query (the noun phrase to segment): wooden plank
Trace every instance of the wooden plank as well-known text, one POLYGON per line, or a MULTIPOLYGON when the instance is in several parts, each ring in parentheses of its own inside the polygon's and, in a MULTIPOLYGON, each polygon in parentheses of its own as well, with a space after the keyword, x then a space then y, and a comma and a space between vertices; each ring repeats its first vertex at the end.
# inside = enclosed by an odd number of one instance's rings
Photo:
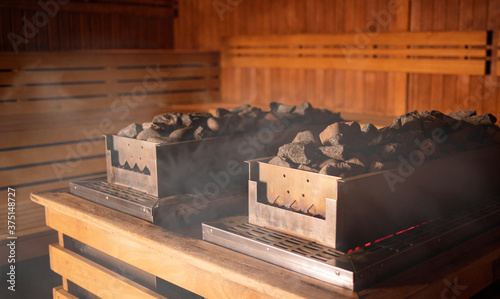
MULTIPOLYGON (((4 9, 0 9, 0 27, 2 28, 2 32, 13 32, 11 18, 11 10, 8 8, 2 8, 4 9)), ((0 51, 12 51, 12 46, 7 34, 2 34, 0 37, 0 51)))
MULTIPOLYGON (((27 42, 25 43, 26 47, 26 51, 36 51, 37 47, 37 41, 39 29, 31 38, 27 38, 27 42)), ((24 26, 25 23, 24 19, 25 20, 33 20, 34 18, 35 10, 33 9, 24 9, 22 11, 23 15, 23 19, 22 20, 24 26)), ((28 36, 29 29, 28 29, 23 26, 22 31, 23 29, 24 31, 24 36, 28 36)))
MULTIPOLYGON (((86 176, 76 179, 69 179, 48 183, 30 186, 22 187, 9 186, 16 190, 16 202, 18 203, 25 202, 29 202, 30 198, 30 194, 33 192, 41 192, 52 191, 58 189, 65 188, 69 188, 69 181, 89 179, 99 177, 104 177, 106 174, 101 174, 97 176, 96 175, 86 176)), ((6 201, 0 202, 0 206, 2 209, 1 213, 7 213, 5 207, 7 207, 6 201)), ((1 190, 0 194, 3 198, 7 198, 8 190, 1 190)))
POLYGON ((206 88, 219 88, 219 79, 207 79, 203 78, 198 80, 177 80, 157 82, 148 82, 116 83, 106 84, 103 82, 99 84, 85 84, 65 85, 21 86, 10 87, 0 96, 0 100, 3 99, 7 100, 12 99, 39 99, 48 98, 94 96, 106 97, 107 96, 118 96, 123 93, 127 94, 147 92, 148 93, 154 93, 166 91, 185 90, 194 90, 206 88))
MULTIPOLYGON (((0 102, 0 116, 13 115, 17 115, 40 114, 58 112, 65 112, 106 110, 114 115, 118 110, 121 116, 121 106, 126 107, 135 103, 134 101, 130 102, 125 102, 126 98, 118 97, 109 97, 107 98, 94 98, 67 100, 56 100, 38 101, 34 102, 30 101, 12 102, 0 102)), ((214 90, 209 90, 205 91, 190 91, 167 94, 149 95, 144 99, 137 103, 144 108, 157 108, 167 104, 182 103, 186 104, 220 100, 219 92, 214 90)))
POLYGON ((56 244, 51 244, 49 247, 51 269, 57 273, 88 291, 100 297, 105 297, 110 295, 119 293, 120 298, 165 298, 149 289, 100 265, 56 244), (114 286, 112 290, 108 289, 110 285, 114 286))
MULTIPOLYGON (((110 122, 119 121, 132 121, 138 118, 153 117, 157 109, 140 106, 140 99, 125 101, 124 97, 123 102, 120 101, 109 109, 102 109, 102 110, 66 113, 49 113, 29 116, 28 119, 13 115, 3 117, 2 122, 4 127, 0 128, 0 132, 28 131, 45 129, 47 130, 51 129, 86 125, 91 126, 97 125, 104 119, 109 119, 110 122), (131 109, 125 115, 120 108, 120 104, 130 104, 126 106, 131 109), (36 126, 32 125, 36 122, 36 126)), ((120 128, 113 124, 102 125, 103 130, 111 130, 120 128)), ((98 136, 93 136, 93 138, 101 138, 98 136)))
POLYGON ((33 194, 32 200, 45 206, 47 210, 47 223, 51 227, 94 248, 188 290, 208 298, 323 298, 338 296, 357 298, 356 293, 322 282, 206 242, 181 236, 133 217, 102 207, 66 193, 33 194))
MULTIPOLYGON (((404 45, 485 45, 486 41, 486 31, 454 31, 436 32, 429 31, 425 32, 381 32, 374 38, 367 41, 367 45, 379 44, 404 45)), ((230 47, 247 46, 282 46, 305 45, 318 45, 345 44, 352 44, 356 34, 296 34, 292 35, 240 35, 228 37, 225 44, 230 47)))
MULTIPOLYGON (((16 210, 16 235, 20 237, 39 232, 35 229, 45 226, 45 215, 43 211, 39 209, 39 205, 34 204, 30 200, 30 194, 33 192, 44 192, 64 188, 68 188, 70 181, 90 179, 105 176, 104 174, 95 175, 87 176, 76 179, 69 179, 43 184, 18 188, 14 186, 10 186, 15 188, 16 210)), ((0 217, 6 220, 8 211, 7 208, 7 201, 2 201, 0 204, 0 217)), ((2 241, 4 240, 3 236, 7 233, 7 228, 6 226, 1 229, 0 235, 2 241)), ((7 198, 8 190, 1 190, 0 195, 3 198, 7 198)))
MULTIPOLYGON (((25 200, 25 201, 16 202, 16 206, 15 213, 16 211, 15 226, 15 232, 17 236, 22 231, 44 226, 45 226, 45 213, 43 207, 40 210, 40 206, 33 203, 25 200)), ((0 213, 3 219, 7 219, 8 212, 7 207, 2 204, 3 209, 0 213)), ((0 235, 7 236, 9 235, 9 231, 6 224, 4 228, 0 228, 0 235)))
POLYGON ((104 134, 116 133, 117 131, 133 122, 141 123, 150 121, 157 114, 165 112, 165 108, 161 109, 142 109, 136 108, 123 111, 116 111, 108 118, 95 118, 73 126, 68 126, 63 123, 56 126, 52 123, 42 123, 40 128, 29 128, 20 135, 18 131, 7 130, 4 132, 0 132, 0 138, 4 138, 9 142, 1 143, 0 148, 11 148, 38 145, 47 145, 55 143, 78 141, 86 141, 96 139, 101 139, 104 134), (47 128, 43 128, 44 124, 47 128))
MULTIPOLYGON (((114 13, 138 15, 142 15, 166 17, 172 18, 174 15, 174 11, 173 7, 157 6, 148 7, 124 3, 107 3, 104 5, 100 3, 78 2, 69 2, 59 4, 58 6, 60 11, 79 13, 102 13, 109 14, 114 13)), ((35 2, 28 0, 3 0, 0 4, 0 8, 12 8, 33 10, 37 11, 42 8, 35 2)))
MULTIPOLYGON (((57 241, 57 232, 42 224, 38 228, 29 230, 19 231, 16 234, 17 238, 16 243, 16 263, 33 258, 41 256, 48 255, 48 245, 57 241)), ((9 254, 10 249, 6 245, 8 242, 7 235, 0 235, 2 242, 0 242, 0 255, 7 257, 9 254)), ((6 265, 9 259, 2 259, 0 262, 0 266, 6 265)))
POLYGON ((99 146, 95 146, 95 144, 91 142, 81 142, 83 143, 58 145, 30 148, 26 148, 3 152, 0 156, 0 171, 5 169, 3 168, 11 168, 20 166, 54 162, 57 161, 62 161, 66 160, 69 161, 96 156, 105 156, 105 149, 103 144, 99 142, 99 146))
POLYGON ((116 82, 120 80, 135 80, 152 79, 152 74, 158 73, 163 78, 167 79, 188 77, 213 77, 218 75, 219 71, 219 67, 202 66, 196 67, 163 67, 158 70, 153 64, 150 68, 151 73, 146 69, 122 69, 118 70, 114 69, 96 70, 62 70, 34 71, 0 72, 0 85, 19 85, 34 84, 57 83, 88 82, 104 81, 107 82, 116 82))
POLYGON ((408 84, 408 74, 392 73, 388 73, 388 108, 392 106, 392 109, 387 109, 385 115, 396 116, 406 113, 409 109, 407 88, 408 84))
POLYGON ((59 180, 69 177, 84 175, 88 175, 105 172, 106 168, 105 157, 101 157, 84 160, 79 163, 72 163, 68 162, 37 166, 26 168, 20 168, 12 170, 0 171, 0 176, 1 188, 9 186, 15 186, 38 182, 42 181, 59 180))
POLYGON ((222 62, 222 67, 272 68, 321 68, 326 69, 331 68, 335 69, 384 71, 403 72, 421 73, 462 74, 483 75, 485 68, 485 61, 475 60, 455 60, 452 62, 448 59, 415 59, 413 60, 380 58, 376 59, 359 59, 357 63, 353 63, 343 58, 324 58, 302 57, 299 59, 292 59, 280 57, 261 57, 258 59, 246 57, 227 57, 222 62))
POLYGON ((355 47, 355 49, 350 49, 345 44, 343 49, 342 46, 338 48, 304 48, 300 47, 294 48, 289 47, 279 48, 270 48, 266 47, 258 48, 230 48, 225 51, 225 55, 239 55, 244 56, 248 55, 261 56, 265 55, 282 56, 286 56, 290 57, 304 55, 330 55, 351 57, 354 59, 359 56, 374 55, 383 55, 403 57, 412 56, 452 57, 475 57, 486 58, 486 49, 464 48, 397 48, 387 48, 355 47))
POLYGON ((21 55, 13 53, 1 53, 0 65, 0 69, 22 69, 27 68, 32 69, 43 68, 85 68, 108 67, 124 67, 154 65, 208 65, 218 63, 219 57, 218 53, 214 52, 203 52, 161 51, 151 51, 147 53, 139 51, 135 53, 115 50, 106 52, 107 51, 69 51, 57 52, 57 56, 52 52, 40 52, 34 53, 26 52, 21 55))
POLYGON ((79 298, 75 296, 64 290, 63 286, 53 287, 53 298, 56 299, 77 299, 79 298))
POLYGON ((379 91, 380 87, 375 83, 380 81, 376 80, 377 73, 373 72, 364 72, 364 84, 365 88, 363 89, 364 93, 362 101, 362 111, 369 111, 373 114, 378 114, 377 110, 381 105, 385 106, 386 96, 382 97, 383 93, 379 91))
POLYGON ((342 111, 345 106, 346 98, 346 81, 348 76, 345 75, 345 71, 341 70, 327 70, 327 74, 332 77, 332 83, 326 91, 326 95, 333 95, 334 99, 334 103, 335 111, 342 111), (333 88, 333 93, 332 91, 333 88))

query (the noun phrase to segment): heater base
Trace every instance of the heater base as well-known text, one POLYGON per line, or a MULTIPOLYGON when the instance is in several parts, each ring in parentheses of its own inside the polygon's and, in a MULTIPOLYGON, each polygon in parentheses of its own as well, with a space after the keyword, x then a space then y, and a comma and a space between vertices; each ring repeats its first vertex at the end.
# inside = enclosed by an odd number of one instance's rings
POLYGON ((70 182, 70 192, 85 199, 118 211, 147 221, 168 229, 176 229, 182 227, 198 225, 202 222, 237 215, 243 215, 248 213, 247 190, 238 186, 229 186, 216 194, 183 194, 160 198, 136 189, 118 184, 107 182, 105 178, 70 182))
POLYGON ((235 217, 223 219, 216 222, 203 223, 202 228, 204 240, 303 274, 351 290, 361 290, 374 283, 382 280, 402 270, 412 266, 465 241, 500 224, 500 197, 482 201, 467 208, 416 226, 405 231, 395 233, 382 239, 371 242, 344 252, 317 243, 313 241, 249 223, 247 217, 235 217))

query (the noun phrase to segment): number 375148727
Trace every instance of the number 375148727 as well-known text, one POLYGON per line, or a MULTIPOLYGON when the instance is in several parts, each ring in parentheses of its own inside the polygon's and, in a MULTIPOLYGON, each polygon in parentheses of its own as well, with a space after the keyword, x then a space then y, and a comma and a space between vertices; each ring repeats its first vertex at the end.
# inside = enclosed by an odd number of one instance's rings
POLYGON ((7 206, 8 212, 8 231, 10 235, 14 235, 15 233, 15 211, 16 207, 15 194, 15 189, 9 187, 8 190, 8 202, 7 206))

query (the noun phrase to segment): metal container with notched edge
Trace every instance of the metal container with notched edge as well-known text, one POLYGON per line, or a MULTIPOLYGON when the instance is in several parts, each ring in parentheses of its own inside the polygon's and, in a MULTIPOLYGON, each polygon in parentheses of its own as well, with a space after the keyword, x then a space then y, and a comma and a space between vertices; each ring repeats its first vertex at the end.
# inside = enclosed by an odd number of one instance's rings
POLYGON ((402 168, 371 173, 345 178, 331 176, 267 164, 268 158, 249 161, 250 178, 249 183, 249 222, 254 224, 312 240, 330 247, 343 250, 356 247, 461 208, 471 202, 500 194, 500 174, 498 170, 500 166, 500 146, 497 145, 454 154, 447 157, 427 161, 421 165, 415 166, 411 172, 405 172, 402 168))
POLYGON ((107 182, 125 185, 157 197, 164 197, 183 193, 214 192, 214 189, 223 189, 230 185, 245 183, 247 179, 247 166, 245 160, 272 155, 283 144, 291 142, 298 132, 308 130, 318 133, 323 129, 325 125, 304 125, 297 123, 281 129, 265 128, 259 131, 204 139, 161 144, 113 135, 105 135, 106 141, 107 182))

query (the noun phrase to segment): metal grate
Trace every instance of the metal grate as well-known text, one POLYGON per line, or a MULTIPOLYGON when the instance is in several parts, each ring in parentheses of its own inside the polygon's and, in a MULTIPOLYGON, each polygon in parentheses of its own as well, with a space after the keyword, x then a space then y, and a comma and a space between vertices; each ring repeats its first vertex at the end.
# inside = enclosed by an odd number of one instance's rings
MULTIPOLYGON (((365 246, 359 246, 368 253, 382 250, 397 253, 404 249, 437 237, 460 227, 487 215, 500 210, 500 198, 485 200, 478 204, 477 203, 464 209, 455 212, 449 215, 434 219, 400 232, 397 232, 392 235, 365 244, 365 246)), ((352 249, 352 252, 357 251, 352 249)))
POLYGON ((325 263, 334 264, 335 259, 345 255, 345 253, 317 243, 315 242, 274 231, 274 230, 247 223, 242 223, 226 229, 229 231, 247 238, 286 250, 305 257, 312 258, 325 263))
POLYGON ((150 202, 157 202, 158 198, 141 191, 128 187, 122 185, 112 184, 105 181, 87 181, 80 184, 87 188, 102 192, 112 196, 118 197, 131 202, 141 203, 150 202))
POLYGON ((301 255, 305 257, 312 258, 325 263, 333 263, 336 257, 337 258, 346 254, 345 253, 317 243, 304 239, 280 233, 270 229, 249 223, 241 223, 232 227, 228 227, 227 230, 234 233, 248 238, 257 241, 301 255))
POLYGON ((217 222, 203 224, 203 239, 208 241, 318 279, 350 289, 361 289, 375 282, 385 278, 469 239, 493 227, 500 225, 500 198, 495 198, 480 201, 464 209, 436 219, 420 224, 408 229, 365 244, 352 250, 343 252, 316 242, 249 223, 247 217, 235 217, 221 220, 217 222))
POLYGON ((159 198, 149 194, 123 185, 108 183, 105 178, 98 178, 98 179, 79 181, 70 182, 70 189, 71 193, 107 207, 138 217, 149 222, 153 222, 153 208, 157 205, 159 198))

